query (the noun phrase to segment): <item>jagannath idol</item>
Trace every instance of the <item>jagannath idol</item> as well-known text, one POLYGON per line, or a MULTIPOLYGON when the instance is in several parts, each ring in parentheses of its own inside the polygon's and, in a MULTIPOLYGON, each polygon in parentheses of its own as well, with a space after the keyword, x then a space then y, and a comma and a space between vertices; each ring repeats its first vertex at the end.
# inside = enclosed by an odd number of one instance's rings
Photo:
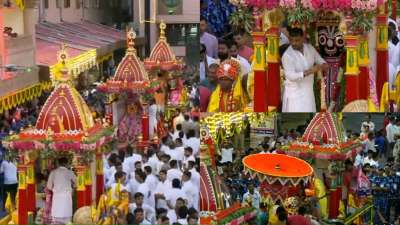
POLYGON ((221 63, 217 71, 218 84, 211 96, 210 101, 208 108, 208 112, 229 112, 242 111, 246 108, 248 101, 247 96, 242 86, 242 83, 240 78, 241 68, 239 62, 235 60, 229 59, 221 63))

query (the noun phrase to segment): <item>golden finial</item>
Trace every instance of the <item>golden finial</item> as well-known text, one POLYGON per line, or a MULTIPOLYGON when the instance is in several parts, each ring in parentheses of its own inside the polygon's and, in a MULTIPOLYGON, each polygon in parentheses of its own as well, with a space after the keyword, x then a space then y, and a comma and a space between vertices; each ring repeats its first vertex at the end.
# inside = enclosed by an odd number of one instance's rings
POLYGON ((160 37, 158 38, 165 40, 165 33, 166 25, 163 20, 161 20, 160 24, 159 28, 160 26, 160 37))
POLYGON ((136 51, 134 47, 135 47, 135 43, 134 41, 136 37, 136 33, 133 29, 132 27, 128 27, 126 28, 127 36, 127 43, 128 51, 134 52, 136 51))
POLYGON ((70 80, 70 78, 68 74, 67 63, 68 58, 67 48, 66 44, 62 43, 61 48, 58 52, 57 54, 59 69, 54 73, 56 74, 52 74, 53 81, 57 83, 58 82, 65 82, 70 80))
POLYGON ((68 59, 68 55, 66 49, 66 45, 64 42, 61 46, 61 48, 59 52, 58 53, 58 59, 60 63, 64 66, 66 65, 66 60, 68 59))

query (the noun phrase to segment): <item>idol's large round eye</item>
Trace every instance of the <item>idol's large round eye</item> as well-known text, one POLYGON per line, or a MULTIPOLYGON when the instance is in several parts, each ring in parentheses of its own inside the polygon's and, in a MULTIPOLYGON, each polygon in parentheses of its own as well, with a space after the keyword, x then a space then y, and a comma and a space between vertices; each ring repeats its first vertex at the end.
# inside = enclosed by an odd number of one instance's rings
POLYGON ((342 36, 338 36, 337 38, 336 36, 336 45, 339 47, 343 47, 344 45, 344 40, 342 36))
POLYGON ((325 45, 327 41, 327 40, 326 36, 320 36, 319 38, 319 42, 321 45, 325 45))

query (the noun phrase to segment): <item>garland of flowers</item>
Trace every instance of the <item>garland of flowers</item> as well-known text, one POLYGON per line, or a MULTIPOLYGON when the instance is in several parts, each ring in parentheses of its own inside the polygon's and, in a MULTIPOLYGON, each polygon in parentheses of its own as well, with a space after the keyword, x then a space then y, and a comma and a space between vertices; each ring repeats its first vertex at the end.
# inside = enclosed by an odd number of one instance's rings
MULTIPOLYGON (((293 25, 297 26, 301 24, 307 24, 312 23, 316 12, 322 10, 336 10, 344 13, 352 17, 349 27, 354 31, 369 32, 373 27, 373 17, 378 6, 384 3, 384 0, 306 0, 231 0, 232 5, 233 4, 238 8, 253 7, 255 10, 262 9, 272 10, 279 7, 285 11, 287 15, 288 23, 293 26, 293 25)), ((236 15, 237 18, 244 18, 244 15, 236 15)), ((248 13, 242 10, 240 10, 243 14, 248 13)))
POLYGON ((217 221, 217 224, 220 225, 224 225, 229 223, 234 220, 246 215, 247 214, 251 213, 256 211, 256 209, 252 207, 247 207, 249 208, 241 208, 239 209, 235 212, 230 214, 226 217, 219 221, 217 221))

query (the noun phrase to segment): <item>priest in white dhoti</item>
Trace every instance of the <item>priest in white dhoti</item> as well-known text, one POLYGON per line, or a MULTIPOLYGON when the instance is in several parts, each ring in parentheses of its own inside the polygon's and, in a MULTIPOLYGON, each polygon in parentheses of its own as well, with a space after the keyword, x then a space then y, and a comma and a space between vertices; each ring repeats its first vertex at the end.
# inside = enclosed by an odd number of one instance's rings
POLYGON ((282 112, 316 112, 316 108, 314 92, 314 73, 328 69, 328 65, 315 49, 314 47, 309 44, 305 43, 304 33, 302 29, 298 28, 291 28, 289 31, 289 35, 290 45, 284 53, 282 57, 282 63, 284 71, 284 75, 285 79, 284 84, 284 88, 282 112))
POLYGON ((67 169, 68 159, 64 157, 58 160, 59 165, 57 169, 53 170, 50 174, 47 184, 47 188, 53 192, 52 199, 52 204, 51 213, 52 219, 54 224, 66 224, 70 223, 73 213, 72 195, 76 181, 76 177, 72 170, 67 169))

